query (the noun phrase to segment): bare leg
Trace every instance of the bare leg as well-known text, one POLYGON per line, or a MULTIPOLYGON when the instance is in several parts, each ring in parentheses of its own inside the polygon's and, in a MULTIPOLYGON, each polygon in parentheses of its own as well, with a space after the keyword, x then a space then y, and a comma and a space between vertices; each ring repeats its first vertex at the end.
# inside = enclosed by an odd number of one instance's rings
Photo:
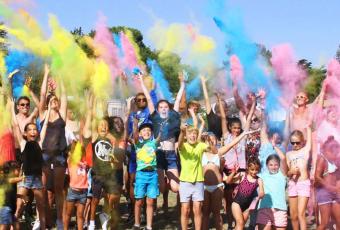
POLYGON ((300 226, 300 230, 306 230, 307 228, 306 216, 305 215, 308 202, 309 198, 307 197, 300 197, 299 195, 298 200, 298 217, 300 226))
POLYGON ((143 204, 143 200, 145 199, 136 199, 135 202, 135 212, 134 210, 135 218, 135 224, 136 226, 140 226, 141 222, 140 224, 141 211, 143 204))
POLYGON ((69 228, 70 218, 71 220, 73 210, 75 205, 75 203, 74 202, 66 201, 65 203, 66 205, 64 215, 65 213, 63 220, 64 230, 68 230, 69 228))
POLYGON ((182 230, 187 230, 188 228, 188 224, 190 212, 190 202, 185 202, 187 203, 181 203, 181 226, 182 230))
POLYGON ((289 197, 289 201, 290 215, 292 226, 293 230, 299 230, 299 226, 298 211, 298 197, 289 197))
POLYGON ((84 220, 84 215, 85 205, 83 204, 78 203, 77 206, 76 214, 77 218, 77 229, 79 230, 83 230, 84 220))
POLYGON ((45 209, 46 211, 45 199, 44 194, 42 189, 34 189, 33 192, 34 192, 34 196, 36 200, 37 207, 39 220, 40 222, 40 229, 43 230, 46 228, 46 222, 45 209))
POLYGON ((194 216, 195 230, 201 230, 202 228, 202 208, 203 202, 201 201, 193 201, 193 210, 194 216))
POLYGON ((146 207, 147 223, 147 228, 152 228, 153 218, 153 213, 154 207, 153 207, 155 200, 155 199, 150 198, 146 198, 146 207))
POLYGON ((238 203, 233 202, 231 207, 233 216, 236 222, 236 225, 234 229, 239 230, 243 230, 245 225, 245 221, 243 215, 243 213, 238 203))
POLYGON ((223 228, 223 222, 222 217, 220 213, 222 202, 223 196, 223 192, 224 194, 223 188, 219 187, 221 188, 216 189, 211 195, 211 212, 212 210, 215 226, 215 228, 218 230, 222 230, 223 228))

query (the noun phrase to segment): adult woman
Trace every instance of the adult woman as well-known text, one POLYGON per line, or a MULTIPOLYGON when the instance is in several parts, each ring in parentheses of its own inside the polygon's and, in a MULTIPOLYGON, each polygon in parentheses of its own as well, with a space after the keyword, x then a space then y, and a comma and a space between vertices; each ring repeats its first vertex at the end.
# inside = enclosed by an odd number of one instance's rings
POLYGON ((48 199, 46 215, 46 225, 51 226, 51 209, 53 201, 52 191, 53 191, 56 204, 57 214, 57 229, 63 229, 62 214, 64 198, 63 190, 66 166, 66 157, 65 159, 67 145, 65 135, 65 125, 67 106, 67 98, 63 84, 60 84, 61 88, 60 101, 57 96, 51 93, 46 98, 47 90, 47 81, 49 70, 48 66, 45 64, 45 73, 41 89, 39 109, 39 115, 41 123, 48 122, 48 126, 46 132, 46 136, 42 146, 44 164, 43 171, 43 176, 42 180, 45 190, 48 190, 48 199), (50 105, 51 109, 50 115, 48 121, 44 120, 47 107, 46 105, 50 105))
POLYGON ((317 229, 321 230, 326 229, 331 216, 333 217, 336 223, 337 229, 340 228, 340 190, 336 183, 337 179, 336 177, 339 172, 338 166, 336 164, 337 159, 340 148, 340 144, 335 140, 333 136, 329 136, 321 148, 321 152, 318 158, 316 166, 315 178, 316 186, 317 184, 316 195, 317 201, 320 212, 321 218, 320 223, 317 229))

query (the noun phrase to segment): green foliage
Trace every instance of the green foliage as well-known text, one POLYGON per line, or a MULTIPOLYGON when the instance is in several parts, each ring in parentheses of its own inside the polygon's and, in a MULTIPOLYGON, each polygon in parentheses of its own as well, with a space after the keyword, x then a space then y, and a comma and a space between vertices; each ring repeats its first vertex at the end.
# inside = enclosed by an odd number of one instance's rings
POLYGON ((322 83, 326 76, 326 70, 323 66, 319 68, 309 68, 308 71, 308 78, 307 83, 305 87, 305 91, 307 94, 310 100, 310 101, 314 101, 317 96, 319 95, 322 85, 322 83))

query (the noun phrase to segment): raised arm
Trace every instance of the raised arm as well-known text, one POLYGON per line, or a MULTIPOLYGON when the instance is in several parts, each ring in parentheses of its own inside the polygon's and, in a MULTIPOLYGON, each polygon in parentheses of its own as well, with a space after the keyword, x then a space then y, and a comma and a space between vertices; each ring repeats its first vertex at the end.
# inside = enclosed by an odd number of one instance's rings
POLYGON ((21 132, 20 129, 16 116, 15 111, 15 103, 13 98, 11 98, 9 102, 9 104, 11 108, 12 120, 13 130, 15 134, 17 140, 19 144, 21 144, 23 140, 24 140, 21 132))
POLYGON ((228 130, 227 125, 228 125, 227 121, 227 117, 223 106, 222 103, 220 96, 218 93, 216 93, 217 101, 219 108, 221 117, 221 121, 222 135, 224 137, 229 133, 228 130))
POLYGON ((178 140, 178 148, 182 148, 180 147, 182 146, 184 142, 184 138, 186 133, 186 130, 187 126, 186 125, 182 125, 181 128, 180 134, 178 140))
POLYGON ((40 139, 39 144, 41 148, 42 146, 42 144, 45 138, 46 134, 47 127, 49 122, 48 122, 49 120, 51 108, 51 99, 48 106, 48 109, 45 117, 44 120, 43 126, 40 134, 40 139))
POLYGON ((210 101, 207 88, 206 83, 206 78, 203 76, 200 77, 201 80, 202 88, 204 96, 206 109, 206 113, 209 114, 210 114, 212 108, 211 107, 210 101))
POLYGON ((261 132, 260 130, 260 135, 261 145, 269 143, 269 141, 267 129, 267 123, 265 117, 265 115, 263 115, 262 123, 261 132))
POLYGON ((39 100, 38 98, 30 88, 29 87, 29 91, 33 101, 35 105, 36 106, 31 114, 30 113, 29 120, 33 120, 33 118, 37 117, 39 113, 39 109, 38 108, 39 104, 39 100))
POLYGON ((218 155, 221 156, 227 153, 230 149, 241 141, 245 136, 254 132, 258 131, 259 130, 254 130, 252 131, 245 131, 240 134, 240 135, 235 138, 230 142, 224 146, 218 149, 218 155))
POLYGON ((65 88, 64 83, 63 81, 60 81, 60 93, 61 91, 60 100, 60 114, 64 121, 66 121, 67 109, 67 97, 65 88))
POLYGON ((282 151, 276 144, 274 139, 273 138, 271 142, 273 147, 275 151, 278 155, 280 159, 280 168, 281 172, 285 175, 287 175, 288 171, 288 169, 287 160, 285 155, 282 151))
POLYGON ((180 72, 178 77, 180 81, 180 88, 177 94, 176 99, 174 105, 174 110, 177 112, 179 112, 180 107, 180 103, 185 90, 185 80, 182 72, 180 72))
POLYGON ((44 67, 45 70, 42 84, 40 92, 39 112, 40 119, 42 119, 44 115, 46 99, 47 92, 48 80, 49 71, 50 71, 49 67, 46 63, 44 67))
POLYGON ((141 72, 140 74, 139 72, 138 79, 140 83, 140 85, 147 100, 148 106, 148 107, 150 114, 154 114, 153 113, 155 110, 151 96, 148 90, 145 85, 143 80, 143 76, 141 72))
POLYGON ((198 116, 201 123, 199 129, 198 138, 196 139, 201 140, 202 132, 203 134, 205 124, 205 120, 203 118, 201 114, 198 115, 198 116))
POLYGON ((138 124, 138 119, 134 117, 133 124, 133 139, 135 144, 137 144, 139 139, 138 124))
POLYGON ((312 145, 312 131, 310 126, 308 126, 307 129, 307 135, 306 144, 303 148, 304 153, 305 157, 305 159, 308 159, 311 151, 312 145))
POLYGON ((251 122, 252 122, 252 117, 255 111, 256 105, 256 98, 257 97, 253 96, 250 98, 252 99, 252 103, 251 107, 249 111, 249 113, 246 117, 246 121, 244 126, 244 130, 247 130, 245 131, 249 130, 251 122))
POLYGON ((83 130, 83 137, 86 139, 91 137, 92 135, 92 110, 94 99, 93 95, 89 93, 87 93, 86 96, 86 104, 87 110, 84 127, 83 130))
POLYGON ((236 106, 243 114, 247 114, 248 110, 240 95, 239 96, 238 87, 235 85, 233 85, 233 95, 235 102, 236 106))
POLYGON ((324 106, 324 101, 326 92, 327 84, 327 80, 324 80, 322 86, 320 93, 318 97, 317 104, 320 108, 323 108, 324 106))
POLYGON ((193 120, 193 127, 198 128, 198 120, 196 115, 193 109, 188 109, 189 113, 193 120))
POLYGON ((260 177, 258 180, 258 185, 259 185, 258 189, 259 187, 258 191, 259 189, 258 194, 258 198, 261 199, 263 198, 265 194, 264 189, 263 181, 260 177))

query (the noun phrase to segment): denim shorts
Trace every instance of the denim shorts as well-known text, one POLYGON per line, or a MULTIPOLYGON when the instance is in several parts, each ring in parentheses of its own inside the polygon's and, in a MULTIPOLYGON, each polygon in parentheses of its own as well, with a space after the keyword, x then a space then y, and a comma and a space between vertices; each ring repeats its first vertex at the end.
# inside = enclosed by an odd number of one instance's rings
POLYGON ((68 191, 67 195, 66 200, 70 202, 79 202, 80 204, 84 204, 86 203, 87 195, 87 189, 83 189, 78 191, 71 188, 69 188, 68 191))
POLYGON ((157 150, 157 168, 160 169, 164 170, 173 169, 178 169, 178 164, 176 151, 174 150, 159 150, 161 149, 157 150))
POLYGON ((23 187, 29 189, 43 189, 42 180, 42 176, 32 175, 28 175, 30 176, 25 176, 24 180, 19 183, 18 186, 19 187, 23 187))
POLYGON ((14 220, 13 210, 10 207, 6 206, 2 206, 4 207, 0 207, 0 225, 9 225, 13 224, 14 220))
POLYGON ((138 171, 136 172, 136 176, 134 190, 135 198, 137 199, 141 199, 145 197, 145 196, 152 199, 156 199, 158 197, 159 193, 158 179, 158 175, 156 170, 152 170, 154 171, 138 171))

